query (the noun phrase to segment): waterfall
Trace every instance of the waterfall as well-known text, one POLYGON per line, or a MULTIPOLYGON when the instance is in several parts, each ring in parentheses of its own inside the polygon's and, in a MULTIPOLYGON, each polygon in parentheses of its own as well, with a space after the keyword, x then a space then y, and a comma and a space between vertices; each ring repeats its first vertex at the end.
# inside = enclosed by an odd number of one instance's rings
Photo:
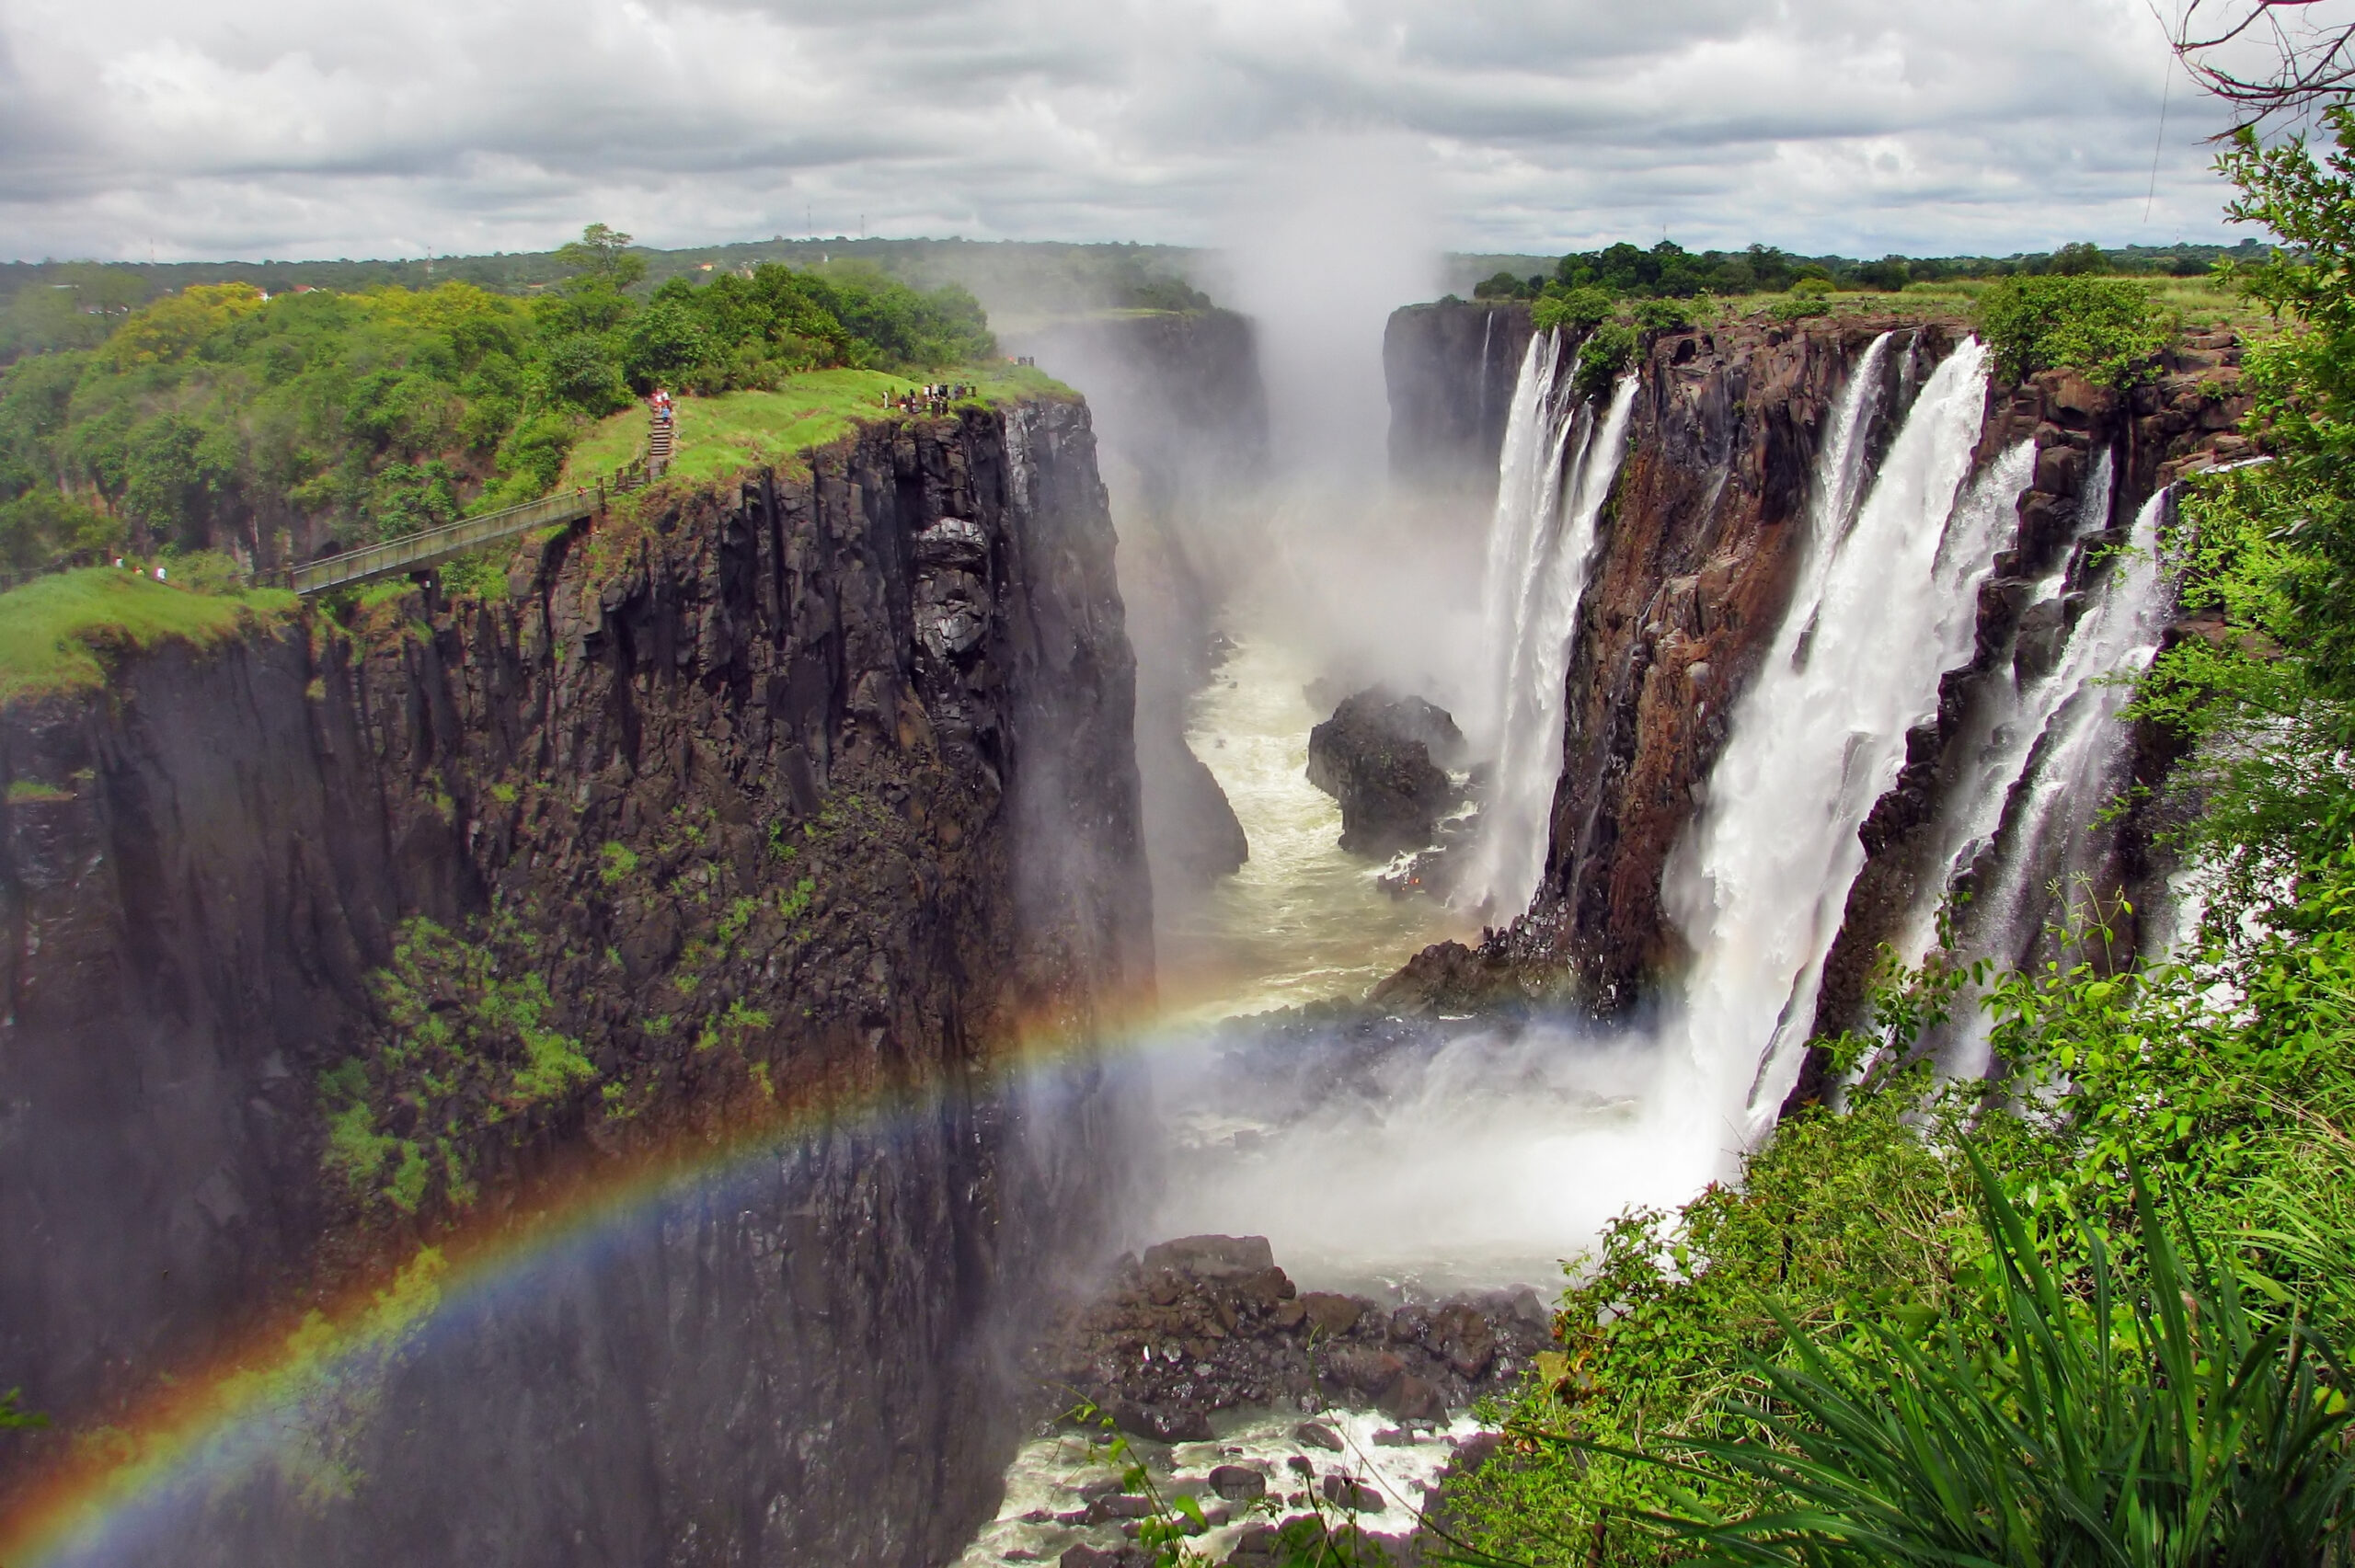
POLYGON ((1487 429, 1487 412, 1490 398, 1489 372, 1491 344, 1496 310, 1492 308, 1484 313, 1484 326, 1478 378, 1478 395, 1476 435, 1484 441, 1487 429))
MULTIPOLYGON (((2156 653, 2174 601, 2157 550, 2169 492, 2163 487, 2140 508, 2120 556, 2114 560, 2073 629, 2057 664, 2021 706, 2036 715, 2036 727, 2016 746, 2017 764, 1976 807, 1976 816, 2000 818, 1992 876, 1967 911, 1970 947, 2004 967, 2027 959, 2054 910, 2043 890, 2070 872, 2097 815, 2116 796, 2129 758, 2120 714, 2132 696, 2131 678, 2146 669, 2156 653)), ((1993 1019, 1974 1009, 1938 1048, 1940 1070, 1958 1076, 1983 1075, 1990 1064, 1987 1044, 1993 1019)), ((2080 533, 2097 532, 2086 521, 2080 521, 2080 533)))
POLYGON ((1466 902, 1511 916, 1527 909, 1542 872, 1551 804, 1562 761, 1566 670, 1602 509, 1621 464, 1637 383, 1632 372, 1620 379, 1606 412, 1577 395, 1559 329, 1534 336, 1521 368, 1500 456, 1499 493, 1490 532, 1484 593, 1484 669, 1487 705, 1479 724, 1495 768, 1482 808, 1473 864, 1460 886, 1466 902))
MULTIPOLYGON (((2023 680, 2016 658, 2006 661, 1998 684, 1955 746, 1964 769, 1947 789, 1947 803, 1939 818, 1930 864, 1934 866, 1897 944, 1909 962, 1918 962, 1936 937, 1936 917, 1951 883, 1994 841, 2010 792, 2066 690, 2058 666, 2023 680)), ((2108 529, 2114 474, 2113 455, 2105 449, 2079 503, 2072 534, 2072 544, 2108 529)), ((2029 590, 2024 614, 2061 604, 2075 550, 2062 549, 2057 562, 2029 590)), ((2023 488, 2037 457, 2033 442, 2022 441, 1999 461, 2019 475, 2023 488)))
POLYGON ((1704 1137, 1746 1144, 1775 1116, 1811 1027, 1821 968, 1866 854, 1857 830, 1902 768, 1908 731, 1934 715, 1941 673, 1964 662, 1975 635, 1977 587, 1989 573, 2025 476, 2016 462, 2000 464, 1965 489, 1984 407, 1986 351, 1974 339, 1959 346, 1929 377, 1867 488, 1867 434, 1880 398, 1890 339, 1885 334, 1867 352, 1835 406, 1817 466, 1806 542, 1791 599, 1761 670, 1740 700, 1702 814, 1672 856, 1662 887, 1668 909, 1696 950, 1680 1023, 1683 1050, 1671 1053, 1668 1095, 1704 1137))

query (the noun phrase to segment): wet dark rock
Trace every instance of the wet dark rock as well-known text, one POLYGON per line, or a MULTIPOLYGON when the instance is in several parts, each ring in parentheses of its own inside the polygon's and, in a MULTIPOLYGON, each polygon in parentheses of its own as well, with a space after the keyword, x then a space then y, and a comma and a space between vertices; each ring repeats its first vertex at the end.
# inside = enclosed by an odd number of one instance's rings
POLYGON ((1495 1354, 1496 1335, 1488 1319, 1469 1305, 1456 1304, 1442 1308, 1432 1317, 1424 1342, 1443 1356, 1459 1375, 1468 1379, 1476 1378, 1486 1371, 1495 1354))
POLYGON ((1380 1512, 1386 1508, 1386 1501, 1379 1490, 1352 1477, 1329 1472, 1321 1479, 1320 1491, 1325 1501, 1337 1506, 1357 1512, 1380 1512))
POLYGON ((1378 1409, 1396 1419, 1442 1425, 1449 1418, 1445 1397, 1435 1384, 1423 1378, 1403 1373, 1385 1388, 1378 1401, 1378 1409))
POLYGON ((1249 1501, 1264 1495, 1268 1488, 1268 1479, 1261 1471, 1246 1466, 1220 1465, 1210 1471, 1207 1482, 1211 1490, 1223 1499, 1231 1502, 1249 1501))
POLYGON ((1325 1369, 1331 1379, 1343 1388, 1376 1401, 1406 1372, 1406 1363, 1401 1356, 1388 1350, 1352 1346, 1335 1351, 1327 1357, 1325 1369))
POLYGON ((1106 1550, 1078 1544, 1066 1549, 1058 1560, 1061 1568, 1151 1568, 1153 1555, 1138 1548, 1106 1550))
POLYGON ((1168 1443, 1209 1440, 1213 1435, 1205 1412, 1195 1408, 1170 1409, 1155 1406, 1124 1403, 1112 1406, 1111 1413, 1118 1427, 1130 1434, 1168 1443))
POLYGON ((1461 761, 1464 741, 1450 715, 1418 697, 1401 698, 1376 687, 1346 698, 1329 718, 1311 730, 1306 773, 1311 783, 1340 802, 1343 818, 1342 849, 1353 853, 1382 856, 1431 843, 1439 818, 1462 800, 1445 765, 1461 761))
POLYGON ((1173 702, 1141 710, 1137 721, 1138 765, 1145 785, 1149 830, 1158 864, 1190 886, 1204 887, 1241 867, 1249 857, 1247 835, 1214 775, 1190 748, 1178 723, 1179 710, 1173 702))
POLYGON ((1358 1322, 1366 1310, 1366 1304, 1358 1299, 1328 1292, 1311 1292, 1299 1297, 1308 1325, 1327 1339, 1347 1334, 1358 1322))
MULTIPOLYGON (((1104 1295, 1069 1310, 1030 1357, 1061 1409, 1077 1396, 1110 1413, 1121 1430, 1159 1441, 1200 1441, 1211 1438, 1210 1413, 1244 1407, 1383 1409, 1395 1422, 1438 1425, 1484 1393, 1505 1391, 1536 1354, 1552 1344, 1548 1318, 1531 1292, 1487 1292, 1393 1312, 1362 1299, 1327 1291, 1293 1296, 1292 1282, 1267 1256, 1260 1238, 1195 1237, 1147 1250, 1156 1267, 1128 1259, 1104 1295), (1164 1265, 1188 1263, 1200 1274, 1164 1265)), ((1303 1420, 1293 1430, 1302 1447, 1339 1453, 1346 1444, 1328 1424, 1303 1420)))
POLYGON ((1158 1511, 1153 1500, 1144 1496, 1114 1493, 1093 1500, 1088 1511, 1089 1522, 1097 1523, 1116 1519, 1129 1520, 1153 1517, 1158 1511))
POLYGON ((2039 679, 2056 669, 2084 601, 2082 595, 2063 595, 2027 607, 2018 617, 2013 661, 2017 679, 2024 682, 2039 679))
POLYGON ((1144 1271, 1170 1270, 1204 1282, 1229 1282, 1277 1274, 1270 1244, 1265 1237, 1238 1238, 1221 1235, 1200 1235, 1149 1246, 1143 1257, 1144 1271))

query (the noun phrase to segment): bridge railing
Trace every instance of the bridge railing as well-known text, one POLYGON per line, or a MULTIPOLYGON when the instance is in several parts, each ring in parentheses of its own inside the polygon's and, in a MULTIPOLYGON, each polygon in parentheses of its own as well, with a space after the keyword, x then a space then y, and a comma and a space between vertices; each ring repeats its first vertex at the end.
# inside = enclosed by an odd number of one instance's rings
POLYGON ((521 533, 595 515, 605 508, 609 496, 641 487, 656 475, 641 457, 593 486, 557 493, 512 507, 298 565, 285 570, 284 585, 300 594, 311 594, 396 575, 411 574, 521 533))

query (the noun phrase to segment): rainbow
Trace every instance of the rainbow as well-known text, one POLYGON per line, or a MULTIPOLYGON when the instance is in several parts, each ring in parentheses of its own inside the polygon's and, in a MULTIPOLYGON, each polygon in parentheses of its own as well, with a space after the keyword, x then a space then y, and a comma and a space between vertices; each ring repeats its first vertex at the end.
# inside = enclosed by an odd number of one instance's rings
MULTIPOLYGON (((367 1412, 369 1393, 396 1358, 416 1352, 428 1338, 462 1333, 554 1265, 592 1258, 660 1207, 753 1170, 798 1139, 853 1126, 879 1132, 923 1116, 944 1103, 939 1083, 880 1090, 864 1086, 813 1090, 797 1106, 751 1106, 719 1128, 700 1128, 638 1154, 588 1161, 527 1213, 465 1223, 290 1327, 282 1319, 206 1366, 158 1382, 121 1425, 78 1435, 73 1452, 35 1479, 0 1516, 0 1563, 9 1568, 55 1568, 113 1562, 190 1517, 210 1497, 270 1463, 315 1502, 347 1494, 353 1478, 318 1441, 332 1424, 367 1412)), ((1027 1027, 998 1062, 989 1085, 1001 1091, 1154 1041, 1149 1030, 1126 1024, 1084 1036, 1057 1024, 1027 1027)), ((1135 1018, 1154 1010, 1148 1000, 1141 1006, 1109 1016, 1135 1018)))

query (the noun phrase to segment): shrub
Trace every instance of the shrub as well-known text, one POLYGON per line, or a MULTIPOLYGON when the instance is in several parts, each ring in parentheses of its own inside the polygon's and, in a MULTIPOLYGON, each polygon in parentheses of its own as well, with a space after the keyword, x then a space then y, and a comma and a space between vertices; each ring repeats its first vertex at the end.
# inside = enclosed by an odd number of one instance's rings
POLYGON ((1614 310, 1614 297, 1601 287, 1584 286, 1547 294, 1538 300, 1533 309, 1533 324, 1541 331, 1561 328, 1575 331, 1590 330, 1611 317, 1614 310))
MULTIPOLYGON (((1927 1335, 1870 1322, 1841 1341, 1805 1334, 1786 1311, 1778 1314, 1797 1352, 1794 1364, 1752 1363, 1765 1399, 1732 1402, 1742 1436, 1690 1443, 1691 1452, 1755 1483, 1762 1500, 1729 1514, 1687 1490, 1660 1520, 1674 1535, 1730 1560, 1801 1563, 2026 1563, 2345 1562, 2355 1464, 2343 1438, 2350 1413, 2337 1356, 2296 1315, 2265 1327, 2248 1313, 2231 1268, 2184 1229, 2164 1225, 2138 1176, 2133 1186, 2145 1282, 2131 1286, 2094 1228, 2080 1223, 2074 1244, 2090 1264, 2081 1283, 2050 1266, 2033 1230, 1974 1152, 1987 1253, 1997 1267, 1985 1293, 1927 1335)), ((1643 1460, 1682 1472, 1680 1461, 1653 1456, 1643 1460)))
POLYGON ((1788 291, 1791 295, 1798 297, 1821 298, 1832 292, 1834 286, 1829 277, 1819 272, 1796 278, 1788 291))
POLYGON ((2173 322, 2155 305, 2146 286, 2124 280, 2051 275, 1999 280, 1981 294, 1977 309, 1978 328, 2006 375, 2017 378, 2046 369, 2074 369, 2103 385, 2121 386, 2141 378, 2172 335, 2173 322))
POLYGON ((1692 321, 1688 311, 1680 302, 1671 299, 1661 298, 1637 302, 1633 313, 1633 323, 1639 331, 1648 332, 1680 330, 1691 326, 1692 321))
POLYGON ((1580 347, 1573 385, 1580 395, 1592 397, 1603 395, 1640 347, 1638 328, 1629 323, 1612 321, 1599 325, 1580 347))

